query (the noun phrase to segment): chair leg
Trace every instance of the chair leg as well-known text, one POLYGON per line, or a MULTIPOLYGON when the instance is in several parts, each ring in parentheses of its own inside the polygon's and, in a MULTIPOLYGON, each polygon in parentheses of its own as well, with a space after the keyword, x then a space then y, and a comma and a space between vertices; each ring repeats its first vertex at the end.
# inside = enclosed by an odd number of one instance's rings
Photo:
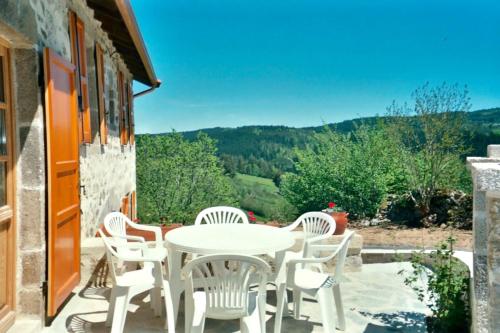
POLYGON ((175 333, 174 316, 172 299, 169 284, 166 282, 163 283, 164 297, 165 307, 166 311, 165 322, 165 329, 166 327, 168 333, 175 333))
POLYGON ((300 311, 302 300, 302 294, 300 290, 298 289, 294 289, 293 292, 293 303, 294 315, 294 319, 299 320, 300 320, 300 311))
POLYGON ((150 295, 150 306, 153 311, 155 311, 156 305, 156 303, 154 289, 150 289, 149 293, 150 295))
POLYGON ((122 288, 118 287, 116 292, 115 305, 111 333, 122 333, 123 331, 127 313, 129 301, 129 288, 122 288))
POLYGON ((197 298, 196 303, 192 295, 187 294, 185 297, 185 333, 202 333, 204 330, 205 321, 206 307, 205 298, 197 298))
POLYGON ((161 287, 155 287, 152 289, 152 293, 156 296, 154 296, 155 301, 154 302, 154 312, 155 316, 160 317, 162 316, 163 310, 162 312, 161 295, 161 287))
POLYGON ((344 331, 346 330, 345 316, 344 311, 343 304, 341 296, 340 287, 338 284, 333 287, 333 292, 335 300, 338 324, 338 329, 344 331))
POLYGON ((260 312, 259 305, 257 305, 253 312, 248 316, 244 317, 240 319, 240 332, 243 333, 255 333, 259 332, 261 333, 265 333, 265 331, 262 331, 260 317, 260 312))
POLYGON ((267 293, 263 293, 263 294, 258 296, 258 310, 260 327, 260 331, 261 333, 265 333, 266 331, 266 322, 265 317, 266 299, 267 293))
POLYGON ((321 288, 318 292, 318 299, 321 310, 323 329, 324 333, 335 333, 335 327, 333 317, 334 305, 334 301, 333 294, 331 288, 321 288))
POLYGON ((107 316, 105 325, 106 327, 110 327, 112 324, 114 311, 115 307, 116 297, 116 287, 113 287, 111 291, 107 316))
POLYGON ((282 285, 277 286, 277 305, 275 317, 274 333, 280 333, 281 331, 281 327, 283 318, 284 302, 284 293, 286 293, 286 285, 284 284, 280 284, 282 285))

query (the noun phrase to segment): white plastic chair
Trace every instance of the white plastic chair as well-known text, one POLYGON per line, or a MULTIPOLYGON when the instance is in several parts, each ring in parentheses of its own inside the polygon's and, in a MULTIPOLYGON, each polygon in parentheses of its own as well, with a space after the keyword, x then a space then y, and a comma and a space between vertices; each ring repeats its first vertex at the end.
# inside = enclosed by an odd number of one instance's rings
POLYGON ((110 303, 106 320, 106 326, 111 326, 111 333, 119 333, 123 332, 129 303, 134 296, 154 288, 160 288, 164 293, 164 299, 166 311, 166 318, 165 327, 169 333, 175 333, 173 317, 173 308, 169 284, 163 277, 161 259, 147 254, 147 245, 141 242, 116 242, 116 238, 109 238, 99 229, 99 233, 106 247, 106 256, 109 269, 114 284, 112 290, 110 298, 110 303), (150 263, 139 269, 118 274, 116 270, 116 265, 117 261, 127 262, 128 261, 150 263), (120 254, 117 250, 125 247, 133 251, 131 256, 120 254))
MULTIPOLYGON (((299 291, 318 298, 318 302, 321 308, 324 333, 335 333, 335 328, 332 314, 336 306, 338 324, 338 329, 342 330, 346 330, 345 318, 341 296, 340 287, 340 283, 343 277, 343 270, 350 242, 355 232, 347 231, 341 243, 337 245, 311 244, 309 249, 312 254, 330 252, 328 255, 321 257, 311 257, 295 259, 288 262, 287 269, 287 284, 293 288, 295 296, 299 291), (336 258, 335 272, 333 276, 307 268, 307 264, 323 264, 335 258, 336 258)), ((295 304, 295 318, 300 319, 300 307, 295 304)), ((294 303, 302 301, 294 298, 294 303)))
POLYGON ((204 209, 198 214, 195 221, 195 225, 199 225, 204 223, 209 224, 219 224, 242 223, 249 223, 247 215, 241 210, 237 208, 226 206, 217 206, 204 209))
POLYGON ((328 238, 332 236, 335 230, 336 226, 335 220, 331 215, 321 212, 308 212, 303 214, 294 222, 292 224, 282 228, 282 230, 287 231, 293 231, 301 225, 303 229, 304 241, 302 249, 301 254, 307 249, 308 244, 310 244, 321 241, 328 238))
MULTIPOLYGON (((132 222, 127 216, 120 212, 112 212, 107 214, 104 220, 104 226, 109 235, 115 238, 115 242, 118 244, 125 244, 129 241, 137 241, 145 243, 144 237, 139 236, 127 235, 127 227, 138 230, 152 232, 155 236, 155 246, 152 248, 147 247, 148 254, 158 258, 163 261, 167 256, 167 250, 163 243, 161 227, 157 226, 143 225, 132 222)), ((160 313, 161 301, 161 290, 159 288, 151 291, 151 305, 157 315, 160 313)), ((120 255, 133 256, 137 249, 132 250, 125 246, 121 246, 116 249, 120 255)))
POLYGON ((240 332, 260 332, 265 333, 265 313, 267 276, 270 272, 270 266, 264 261, 256 257, 239 255, 221 254, 223 255, 208 255, 193 260, 186 265, 182 271, 185 276, 185 333, 200 333, 204 331, 205 318, 210 318, 224 320, 240 319, 240 332), (258 291, 249 291, 250 285, 258 283, 258 291))

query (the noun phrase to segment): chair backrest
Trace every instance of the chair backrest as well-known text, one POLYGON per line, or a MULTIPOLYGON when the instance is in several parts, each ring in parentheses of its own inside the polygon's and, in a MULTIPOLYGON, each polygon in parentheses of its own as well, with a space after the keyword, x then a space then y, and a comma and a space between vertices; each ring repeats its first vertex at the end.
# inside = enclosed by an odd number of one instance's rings
POLYGON ((321 212, 308 212, 301 215, 288 229, 292 230, 301 225, 303 226, 304 240, 303 249, 305 249, 306 243, 307 240, 315 237, 322 236, 326 238, 332 236, 336 228, 336 223, 334 219, 331 215, 321 212))
POLYGON ((248 293, 251 284, 259 283, 259 297, 264 297, 266 290, 267 276, 271 271, 270 266, 263 260, 259 258, 250 256, 225 254, 219 255, 209 255, 197 258, 188 263, 183 269, 183 274, 186 278, 185 281, 185 288, 187 301, 191 300, 195 289, 201 289, 205 292, 206 298, 207 317, 222 319, 234 319, 243 317, 248 315, 248 293))
POLYGON ((128 217, 120 212, 111 212, 106 215, 104 219, 104 226, 107 232, 112 236, 126 236, 126 230, 128 217))
POLYGON ((210 224, 222 224, 243 223, 247 224, 249 223, 247 215, 241 210, 237 208, 225 206, 219 206, 207 208, 201 211, 197 216, 195 221, 195 225, 199 225, 203 223, 210 224))
POLYGON ((335 269, 335 277, 339 279, 342 277, 346 258, 348 251, 350 243, 355 232, 351 231, 346 231, 342 240, 340 244, 339 245, 339 251, 336 257, 337 259, 335 269))

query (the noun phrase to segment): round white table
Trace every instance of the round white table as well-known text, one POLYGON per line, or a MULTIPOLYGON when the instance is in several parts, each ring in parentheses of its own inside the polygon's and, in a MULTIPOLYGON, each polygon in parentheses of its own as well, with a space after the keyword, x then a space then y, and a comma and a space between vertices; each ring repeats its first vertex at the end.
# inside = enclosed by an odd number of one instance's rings
MULTIPOLYGON (((261 255, 275 252, 275 275, 272 280, 276 283, 278 303, 276 317, 283 315, 284 299, 286 288, 286 269, 284 259, 285 251, 291 248, 295 243, 295 239, 292 233, 278 228, 263 225, 241 224, 227 224, 187 226, 172 230, 165 235, 165 245, 168 249, 169 280, 174 308, 174 320, 176 320, 179 308, 180 297, 184 287, 181 277, 182 253, 191 253, 204 255, 219 254, 261 255)), ((281 320, 275 320, 275 332, 280 332, 281 320)))

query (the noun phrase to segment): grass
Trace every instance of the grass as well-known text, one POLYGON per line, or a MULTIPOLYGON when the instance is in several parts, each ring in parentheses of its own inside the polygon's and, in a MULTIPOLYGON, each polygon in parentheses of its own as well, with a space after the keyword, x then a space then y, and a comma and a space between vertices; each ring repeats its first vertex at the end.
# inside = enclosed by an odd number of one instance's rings
POLYGON ((241 208, 247 211, 254 211, 258 221, 266 221, 275 220, 285 222, 293 220, 295 214, 295 210, 279 193, 279 191, 271 179, 242 174, 237 174, 231 180, 238 194, 239 203, 241 208))

